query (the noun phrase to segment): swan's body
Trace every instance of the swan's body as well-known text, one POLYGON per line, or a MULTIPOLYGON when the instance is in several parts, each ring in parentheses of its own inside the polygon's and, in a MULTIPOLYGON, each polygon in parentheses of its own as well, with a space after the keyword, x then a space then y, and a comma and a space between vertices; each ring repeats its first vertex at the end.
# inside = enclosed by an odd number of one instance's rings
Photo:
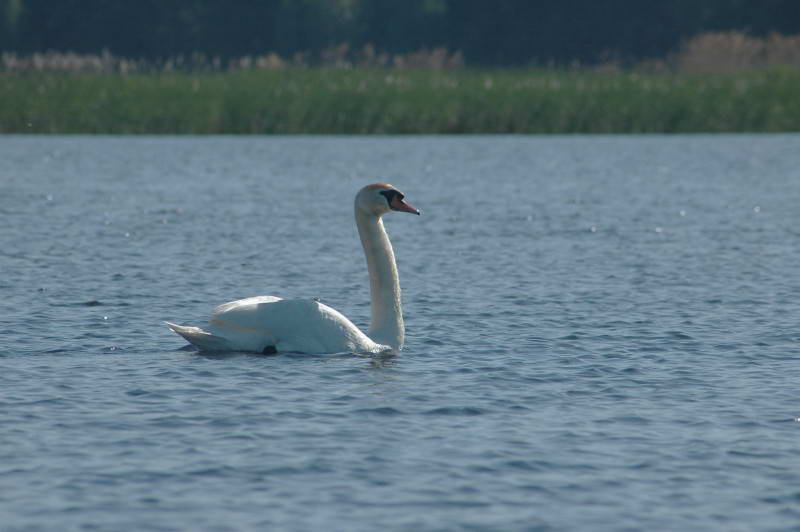
POLYGON ((393 250, 380 218, 391 210, 420 214, 417 210, 403 202, 403 195, 390 185, 378 184, 363 187, 355 197, 355 218, 368 266, 370 282, 372 323, 367 335, 338 311, 315 300, 297 299, 283 299, 271 296, 258 296, 225 303, 215 309, 206 330, 166 323, 172 330, 202 350, 217 351, 246 351, 264 353, 289 352, 312 353, 361 352, 375 353, 389 350, 400 351, 404 341, 404 328, 399 281, 393 250))
POLYGON ((258 296, 226 303, 216 308, 206 330, 195 327, 184 327, 168 323, 169 327, 191 343, 204 350, 223 351, 326 353, 349 352, 377 352, 389 349, 389 346, 376 344, 340 313, 332 308, 314 300, 300 299, 283 299, 271 296, 258 296))

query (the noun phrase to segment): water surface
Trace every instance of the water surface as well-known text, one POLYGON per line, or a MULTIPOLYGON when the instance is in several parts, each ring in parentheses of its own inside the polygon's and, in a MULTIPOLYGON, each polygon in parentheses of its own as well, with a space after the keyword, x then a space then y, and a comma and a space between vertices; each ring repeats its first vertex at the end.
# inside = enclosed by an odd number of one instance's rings
POLYGON ((789 530, 800 525, 800 432, 797 375, 800 353, 800 135, 775 136, 377 137, 1 137, 0 146, 0 505, 4 530, 638 530, 789 530), (407 327, 406 348, 400 357, 206 355, 180 349, 185 343, 160 322, 203 325, 213 305, 247 296, 319 297, 365 328, 369 315, 366 268, 352 219, 352 197, 359 186, 376 180, 394 183, 424 215, 386 218, 400 266, 407 327))

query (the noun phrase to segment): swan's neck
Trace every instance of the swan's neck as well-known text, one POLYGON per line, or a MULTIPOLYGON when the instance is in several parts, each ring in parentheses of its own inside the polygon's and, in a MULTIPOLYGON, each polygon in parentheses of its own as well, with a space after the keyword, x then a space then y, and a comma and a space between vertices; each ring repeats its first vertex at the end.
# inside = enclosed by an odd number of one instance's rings
POLYGON ((368 335, 376 343, 387 345, 398 351, 402 347, 404 340, 404 325, 401 304, 401 297, 398 274, 393 250, 381 219, 377 216, 366 213, 356 208, 356 223, 367 261, 370 280, 371 306, 371 324, 368 335))

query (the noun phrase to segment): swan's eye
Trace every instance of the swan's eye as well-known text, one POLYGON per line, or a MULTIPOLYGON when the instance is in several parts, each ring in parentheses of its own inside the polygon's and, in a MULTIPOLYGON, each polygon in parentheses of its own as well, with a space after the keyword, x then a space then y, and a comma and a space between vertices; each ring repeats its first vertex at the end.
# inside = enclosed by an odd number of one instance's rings
POLYGON ((395 190, 384 190, 379 192, 379 193, 385 197, 390 208, 394 198, 397 197, 402 201, 404 195, 395 190))

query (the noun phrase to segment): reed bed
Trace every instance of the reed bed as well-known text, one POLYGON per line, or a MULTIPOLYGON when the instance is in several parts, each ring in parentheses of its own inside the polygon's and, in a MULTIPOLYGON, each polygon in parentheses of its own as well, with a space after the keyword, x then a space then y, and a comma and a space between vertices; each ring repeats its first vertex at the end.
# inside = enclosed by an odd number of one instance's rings
MULTIPOLYGON (((227 72, 245 70, 277 70, 307 68, 327 68, 360 69, 385 68, 399 70, 452 70, 465 68, 464 56, 458 51, 452 53, 443 48, 424 49, 405 54, 391 54, 377 51, 373 45, 367 45, 360 49, 353 49, 346 43, 323 50, 315 56, 308 53, 297 53, 290 57, 283 57, 273 52, 227 59, 198 53, 177 56, 155 61, 117 57, 106 51, 99 54, 78 54, 71 52, 50 51, 23 56, 10 52, 0 53, 0 72, 11 73, 52 72, 66 73, 129 74, 183 72, 227 72)), ((710 32, 700 34, 684 42, 677 51, 664 58, 646 60, 634 65, 627 64, 625 69, 640 72, 729 73, 787 67, 800 68, 800 35, 788 35, 772 34, 762 38, 752 37, 740 32, 710 32)), ((617 71, 622 69, 619 62, 611 61, 598 65, 574 65, 579 70, 617 71)))
POLYGON ((800 35, 788 36, 773 34, 763 38, 751 37, 739 32, 716 32, 701 34, 686 42, 672 59, 671 68, 676 71, 692 73, 732 73, 764 69, 786 67, 800 68, 800 35))
POLYGON ((307 53, 297 53, 290 57, 283 57, 273 52, 225 59, 200 53, 176 56, 161 60, 151 61, 114 56, 106 50, 99 54, 79 54, 72 52, 49 51, 25 56, 10 52, 0 53, 0 72, 11 73, 42 73, 46 72, 72 74, 82 74, 86 73, 124 75, 181 72, 231 72, 245 70, 275 70, 313 68, 367 69, 372 68, 386 68, 398 70, 451 70, 465 67, 463 56, 460 52, 452 53, 443 48, 422 49, 411 53, 403 54, 379 53, 371 44, 354 51, 347 43, 324 50, 314 57, 307 53))
POLYGON ((706 34, 686 43, 679 53, 662 61, 651 62, 626 70, 611 64, 589 69, 477 69, 465 67, 462 56, 442 50, 428 50, 403 56, 380 54, 368 47, 354 52, 345 46, 328 50, 313 66, 308 57, 281 58, 274 54, 224 61, 199 55, 168 60, 157 64, 120 59, 107 54, 95 57, 53 53, 23 58, 4 53, 0 61, 0 133, 283 134, 536 133, 619 133, 774 132, 800 131, 800 38, 774 36, 759 40, 736 34, 706 34))
POLYGON ((288 134, 527 133, 660 133, 689 132, 800 131, 800 71, 783 69, 738 74, 694 75, 581 72, 460 70, 452 72, 320 69, 286 69, 277 71, 249 70, 225 73, 167 73, 120 76, 85 74, 68 76, 50 73, 0 75, 0 132, 9 133, 288 134))

